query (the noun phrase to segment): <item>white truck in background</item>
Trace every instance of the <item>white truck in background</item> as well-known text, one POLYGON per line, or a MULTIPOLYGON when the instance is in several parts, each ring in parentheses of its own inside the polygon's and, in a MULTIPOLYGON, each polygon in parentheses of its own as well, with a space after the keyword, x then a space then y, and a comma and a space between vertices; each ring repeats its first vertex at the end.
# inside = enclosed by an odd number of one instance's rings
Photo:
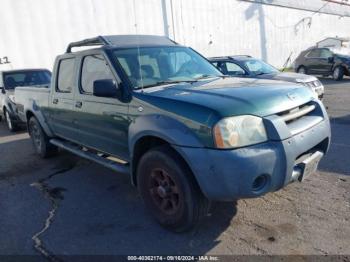
POLYGON ((0 71, 0 122, 3 117, 6 121, 8 129, 13 132, 17 130, 21 124, 21 120, 17 117, 17 110, 15 98, 14 93, 16 87, 36 86, 39 87, 48 88, 50 84, 51 78, 51 72, 46 69, 24 69, 22 70, 18 70, 0 71))

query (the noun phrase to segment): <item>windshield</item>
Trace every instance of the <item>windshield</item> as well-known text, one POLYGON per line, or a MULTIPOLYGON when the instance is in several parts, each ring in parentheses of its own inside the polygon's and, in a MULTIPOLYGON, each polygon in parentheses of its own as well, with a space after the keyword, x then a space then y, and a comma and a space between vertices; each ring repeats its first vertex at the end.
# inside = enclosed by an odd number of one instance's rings
POLYGON ((214 77, 222 75, 213 65, 190 48, 182 47, 146 47, 141 48, 133 48, 117 50, 113 52, 113 54, 120 64, 129 78, 135 89, 170 83, 181 82, 187 82, 197 81, 202 78, 214 77))
POLYGON ((260 60, 253 59, 255 60, 248 60, 245 62, 244 63, 245 65, 249 70, 251 72, 254 74, 258 75, 275 73, 279 72, 277 69, 270 65, 260 60))
POLYGON ((5 89, 10 90, 20 86, 31 86, 42 85, 46 85, 50 84, 51 77, 51 73, 49 71, 37 70, 38 71, 35 70, 31 71, 19 71, 8 73, 4 73, 4 83, 5 89))

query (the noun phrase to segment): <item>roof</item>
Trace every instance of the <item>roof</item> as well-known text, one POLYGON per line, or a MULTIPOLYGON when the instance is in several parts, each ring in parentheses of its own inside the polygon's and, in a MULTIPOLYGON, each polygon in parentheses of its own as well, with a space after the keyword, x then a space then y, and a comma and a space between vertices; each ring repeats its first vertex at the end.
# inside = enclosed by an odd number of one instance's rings
POLYGON ((98 36, 94 38, 87 39, 75 42, 70 43, 67 48, 67 53, 71 53, 73 47, 94 46, 100 46, 98 45, 104 46, 127 47, 133 47, 156 46, 173 46, 178 45, 177 43, 167 37, 163 36, 153 35, 110 35, 108 36, 98 36))
POLYGON ((318 44, 322 42, 330 39, 335 40, 341 41, 342 42, 346 42, 350 41, 350 38, 342 37, 328 37, 316 43, 318 44))
POLYGON ((18 69, 4 70, 0 72, 3 73, 13 73, 24 72, 39 71, 49 71, 50 73, 50 70, 43 68, 28 68, 30 69, 26 68, 28 69, 18 69))

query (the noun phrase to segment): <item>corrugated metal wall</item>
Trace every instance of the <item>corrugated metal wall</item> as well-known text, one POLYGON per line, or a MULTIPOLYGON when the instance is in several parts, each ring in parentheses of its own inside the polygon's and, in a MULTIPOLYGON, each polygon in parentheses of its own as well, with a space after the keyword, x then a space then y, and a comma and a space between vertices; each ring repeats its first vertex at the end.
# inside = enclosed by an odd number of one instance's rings
POLYGON ((292 58, 303 49, 328 36, 349 36, 350 18, 299 10, 234 0, 30 0, 0 0, 0 7, 2 13, 0 20, 0 70, 12 68, 37 67, 46 67, 51 69, 53 61, 56 55, 64 52, 68 42, 103 34, 149 34, 166 35, 183 44, 191 46, 207 56, 212 56, 234 54, 250 54, 264 59, 278 67, 282 66, 292 51, 292 58))

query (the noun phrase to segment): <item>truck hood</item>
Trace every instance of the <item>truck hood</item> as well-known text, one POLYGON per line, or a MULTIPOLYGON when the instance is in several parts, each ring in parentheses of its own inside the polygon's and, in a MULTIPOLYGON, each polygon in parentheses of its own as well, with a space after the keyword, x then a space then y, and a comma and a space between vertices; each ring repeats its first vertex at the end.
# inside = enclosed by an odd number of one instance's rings
POLYGON ((290 72, 278 72, 280 73, 261 75, 258 77, 261 79, 267 79, 280 80, 289 82, 300 83, 305 83, 312 82, 318 80, 316 77, 308 75, 290 72))
MULTIPOLYGON (((193 104, 215 111, 220 117, 224 117, 247 114, 259 116, 265 116, 270 115, 293 108, 306 103, 313 99, 313 94, 309 89, 297 84, 278 81, 237 78, 214 78, 216 79, 203 80, 193 83, 187 83, 144 89, 143 95, 149 96, 155 99, 171 100, 175 102, 181 102, 177 107, 181 107, 183 102, 187 104, 193 104)), ((157 104, 168 105, 170 101, 165 103, 163 101, 157 104)), ((173 105, 168 108, 174 108, 173 105)), ((177 112, 181 109, 177 108, 177 112)))

